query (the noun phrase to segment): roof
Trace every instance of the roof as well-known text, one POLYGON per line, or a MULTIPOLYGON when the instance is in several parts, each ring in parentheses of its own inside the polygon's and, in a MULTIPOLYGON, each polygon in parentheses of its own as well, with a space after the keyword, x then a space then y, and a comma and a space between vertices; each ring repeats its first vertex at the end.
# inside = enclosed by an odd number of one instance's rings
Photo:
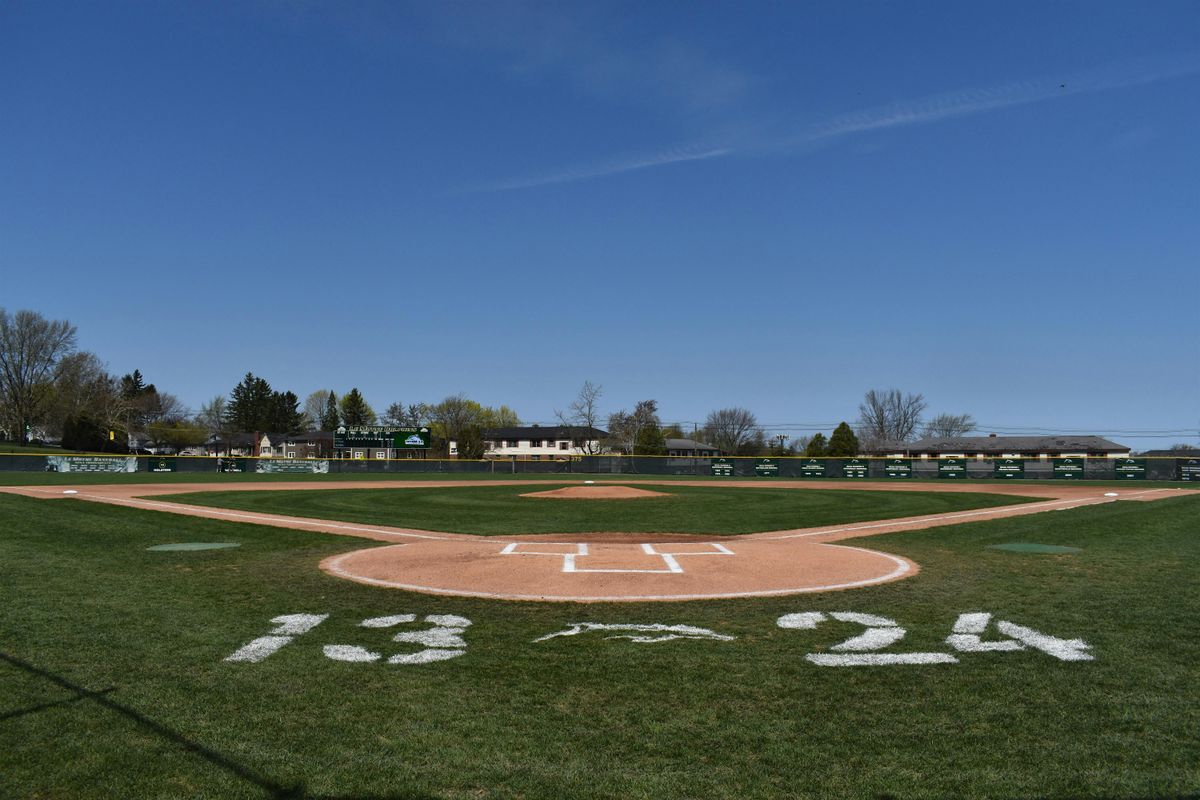
POLYGON ((1200 448, 1188 450, 1168 449, 1148 450, 1137 454, 1138 456, 1155 457, 1163 457, 1186 458, 1191 459, 1200 458, 1200 448))
POLYGON ((691 439, 666 438, 665 445, 667 450, 698 450, 696 449, 710 450, 715 452, 719 449, 708 444, 691 439))
POLYGON ((608 437, 608 433, 597 428, 581 426, 530 426, 526 427, 511 427, 488 429, 483 432, 484 439, 492 440, 499 439, 522 440, 543 440, 600 439, 608 437))
POLYGON ((884 443, 872 449, 882 452, 920 451, 940 452, 1009 453, 1039 451, 1068 452, 1093 452, 1097 451, 1128 452, 1130 448, 1099 436, 1087 435, 1079 436, 1050 435, 1046 436, 985 436, 942 438, 924 438, 914 442, 884 443))

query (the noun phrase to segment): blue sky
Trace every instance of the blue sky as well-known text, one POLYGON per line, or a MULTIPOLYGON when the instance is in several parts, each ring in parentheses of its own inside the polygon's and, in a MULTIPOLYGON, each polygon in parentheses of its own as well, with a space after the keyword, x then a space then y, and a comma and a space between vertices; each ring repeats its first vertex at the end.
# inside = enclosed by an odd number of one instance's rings
POLYGON ((1200 292, 1200 5, 1183 3, 511 3, 7 3, 0 6, 0 304, 75 322, 81 343, 122 373, 135 368, 194 407, 252 371, 297 394, 358 386, 376 408, 464 393, 486 404, 510 404, 528 421, 551 421, 586 379, 603 385, 606 412, 656 397, 666 420, 701 421, 711 409, 740 404, 785 433, 853 418, 865 389, 896 387, 926 395, 932 412, 970 413, 988 429, 1099 431, 1141 448, 1200 441, 1200 344, 1194 327, 1200 292), (1163 438, 1121 432, 1167 430, 1163 438))

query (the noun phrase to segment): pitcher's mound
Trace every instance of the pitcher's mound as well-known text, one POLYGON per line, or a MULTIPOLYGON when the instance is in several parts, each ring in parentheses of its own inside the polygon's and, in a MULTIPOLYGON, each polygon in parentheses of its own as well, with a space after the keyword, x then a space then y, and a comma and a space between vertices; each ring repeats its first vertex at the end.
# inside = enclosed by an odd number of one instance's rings
POLYGON ((595 485, 568 487, 546 491, 522 494, 521 497, 528 497, 562 499, 632 499, 670 496, 666 493, 623 486, 595 485))

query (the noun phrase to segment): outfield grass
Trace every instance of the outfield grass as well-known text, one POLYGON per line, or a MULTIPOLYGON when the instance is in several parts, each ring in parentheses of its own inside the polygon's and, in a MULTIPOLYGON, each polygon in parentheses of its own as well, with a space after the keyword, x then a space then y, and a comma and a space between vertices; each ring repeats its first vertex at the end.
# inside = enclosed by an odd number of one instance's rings
POLYGON ((853 540, 915 559, 923 570, 912 579, 845 592, 771 599, 683 603, 587 605, 512 603, 417 595, 340 581, 315 569, 319 558, 371 543, 309 533, 189 518, 67 500, 44 501, 0 495, 0 797, 435 797, 439 798, 1180 797, 1200 792, 1199 694, 1198 497, 1125 503, 853 540), (1091 645, 1096 661, 1070 663, 1036 652, 962 654, 957 665, 823 669, 804 660, 862 628, 837 622, 809 630, 781 630, 774 622, 782 614, 809 610, 882 613, 910 630, 890 651, 947 650, 942 641, 959 612, 977 611, 1091 645), (321 645, 352 642, 391 653, 390 631, 358 627, 363 618, 399 613, 460 615, 471 619, 466 656, 416 667, 327 660, 321 645), (697 624, 738 639, 641 644, 589 635, 532 643, 539 637, 578 622, 697 624), (270 617, 297 612, 331 614, 327 621, 259 664, 226 664, 224 657, 270 628, 270 617), (985 549, 1009 541, 1080 546, 1075 555, 1035 555, 985 549), (182 541, 240 542, 238 549, 147 553, 148 545, 182 541))
POLYGON ((655 488, 668 496, 630 500, 569 500, 521 497, 525 492, 550 490, 555 487, 489 486, 483 487, 234 492, 210 492, 160 496, 156 499, 213 507, 427 530, 488 535, 511 533, 570 533, 603 531, 738 534, 959 511, 1029 502, 1028 498, 992 494, 814 490, 747 489, 670 486, 655 488))

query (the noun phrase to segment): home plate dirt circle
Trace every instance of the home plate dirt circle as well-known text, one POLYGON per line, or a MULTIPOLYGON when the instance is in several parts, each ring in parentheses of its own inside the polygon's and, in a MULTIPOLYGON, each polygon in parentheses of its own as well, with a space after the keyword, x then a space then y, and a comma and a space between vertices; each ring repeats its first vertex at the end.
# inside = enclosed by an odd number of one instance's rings
POLYGON ((918 571, 916 564, 901 557, 868 549, 796 539, 774 540, 610 533, 424 541, 361 550, 324 559, 320 567, 332 575, 371 585, 429 593, 511 600, 594 602, 609 601, 662 601, 762 597, 855 588, 911 576, 918 571))

